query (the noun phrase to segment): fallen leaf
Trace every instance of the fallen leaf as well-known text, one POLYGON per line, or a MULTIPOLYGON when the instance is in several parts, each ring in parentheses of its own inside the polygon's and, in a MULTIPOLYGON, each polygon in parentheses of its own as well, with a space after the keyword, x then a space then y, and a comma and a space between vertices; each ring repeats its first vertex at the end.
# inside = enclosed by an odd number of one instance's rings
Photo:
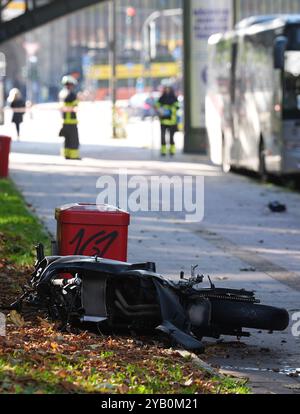
POLYGON ((25 322, 23 318, 17 311, 13 310, 14 311, 11 311, 7 318, 9 322, 13 323, 15 326, 19 327, 23 327, 25 324, 25 322))
POLYGON ((63 381, 59 383, 61 384, 60 385, 64 388, 64 390, 71 393, 75 393, 77 391, 77 387, 76 384, 73 384, 67 381, 63 381))
POLYGON ((193 380, 192 378, 188 379, 184 384, 186 387, 187 385, 187 387, 192 385, 194 381, 193 380))
POLYGON ((41 326, 45 328, 53 328, 53 325, 48 322, 48 321, 40 317, 38 317, 38 319, 40 323, 41 326))
POLYGON ((124 384, 119 387, 118 388, 119 393, 123 394, 127 394, 129 391, 129 387, 126 385, 124 384))
POLYGON ((60 335, 56 337, 55 340, 60 343, 64 343, 65 342, 65 338, 62 336, 60 335))
POLYGON ((54 342, 53 341, 50 345, 53 350, 56 351, 57 351, 58 348, 58 344, 54 342))
POLYGON ((98 344, 99 345, 89 345, 88 349, 89 348, 91 349, 94 350, 98 349, 102 346, 98 344))

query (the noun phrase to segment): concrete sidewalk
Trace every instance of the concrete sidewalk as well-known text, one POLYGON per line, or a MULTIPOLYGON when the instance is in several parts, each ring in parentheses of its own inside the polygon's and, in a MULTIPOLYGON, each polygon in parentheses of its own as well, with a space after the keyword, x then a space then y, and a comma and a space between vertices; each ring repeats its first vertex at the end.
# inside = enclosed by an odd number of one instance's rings
MULTIPOLYGON (((202 223, 186 223, 182 213, 137 213, 132 216, 129 239, 129 261, 155 261, 160 274, 176 278, 182 269, 189 275, 191 264, 198 264, 201 273, 210 275, 218 286, 255 290, 263 303, 287 308, 292 313, 300 310, 300 213, 299 209, 300 195, 268 185, 261 185, 248 178, 231 174, 225 176, 203 158, 180 156, 173 160, 162 161, 155 152, 136 146, 119 148, 112 140, 111 145, 82 147, 83 161, 66 161, 56 155, 59 144, 22 143, 14 143, 11 158, 11 175, 29 203, 54 236, 55 232, 54 208, 64 204, 74 202, 95 202, 97 197, 96 180, 103 175, 117 176, 120 168, 127 169, 129 175, 143 175, 147 177, 154 175, 180 176, 187 175, 200 175, 205 177, 205 217, 202 223), (284 215, 272 214, 266 207, 269 201, 277 200, 287 203, 288 211, 284 215)), ((251 378, 257 392, 300 392, 300 377, 287 377, 286 373, 300 368, 300 338, 293 337, 290 330, 272 335, 254 332, 252 337, 239 344, 230 342, 233 338, 225 338, 225 343, 219 345, 209 357, 209 361, 229 371, 237 371, 251 378)))

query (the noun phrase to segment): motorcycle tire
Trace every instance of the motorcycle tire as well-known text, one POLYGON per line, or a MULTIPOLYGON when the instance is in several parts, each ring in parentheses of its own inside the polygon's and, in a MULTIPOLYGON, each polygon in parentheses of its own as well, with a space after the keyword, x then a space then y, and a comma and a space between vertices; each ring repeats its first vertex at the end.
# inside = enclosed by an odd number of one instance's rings
POLYGON ((284 331, 289 325, 289 313, 284 309, 264 305, 240 302, 234 302, 223 300, 212 300, 211 303, 212 306, 211 311, 211 323, 220 327, 241 328, 249 328, 273 331, 284 331))

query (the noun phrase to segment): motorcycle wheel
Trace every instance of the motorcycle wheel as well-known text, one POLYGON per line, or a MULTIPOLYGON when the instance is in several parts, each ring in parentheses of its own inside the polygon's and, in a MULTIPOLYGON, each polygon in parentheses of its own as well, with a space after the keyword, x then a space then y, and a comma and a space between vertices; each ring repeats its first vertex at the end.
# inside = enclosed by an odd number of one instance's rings
POLYGON ((211 300, 212 309, 211 318, 211 323, 219 327, 228 328, 226 327, 235 328, 249 328, 273 331, 283 331, 289 326, 289 313, 284 309, 263 305, 250 303, 234 302, 223 300, 211 300))

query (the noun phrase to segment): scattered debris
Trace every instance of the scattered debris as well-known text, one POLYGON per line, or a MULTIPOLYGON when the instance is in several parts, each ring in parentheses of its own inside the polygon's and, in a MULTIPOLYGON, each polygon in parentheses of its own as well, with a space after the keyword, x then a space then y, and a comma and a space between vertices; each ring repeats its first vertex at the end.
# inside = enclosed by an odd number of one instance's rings
POLYGON ((270 348, 266 348, 262 347, 261 349, 260 347, 260 351, 264 353, 268 353, 271 352, 270 348))
POLYGON ((278 213, 286 212, 287 210, 287 209, 286 205, 277 201, 276 201, 268 203, 268 206, 271 212, 278 213))
POLYGON ((246 268, 240 268, 240 271, 243 272, 256 272, 256 268, 252 267, 248 267, 246 268))
POLYGON ((295 384, 287 384, 289 385, 284 385, 286 389, 287 388, 293 390, 300 390, 300 384, 296 385, 298 384, 293 385, 295 384))

